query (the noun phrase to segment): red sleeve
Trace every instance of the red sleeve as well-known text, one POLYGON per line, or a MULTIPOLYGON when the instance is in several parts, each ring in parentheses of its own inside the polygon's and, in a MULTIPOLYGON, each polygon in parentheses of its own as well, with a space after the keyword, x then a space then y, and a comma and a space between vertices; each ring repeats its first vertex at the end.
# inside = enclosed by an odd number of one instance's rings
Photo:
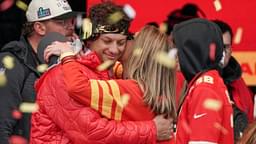
POLYGON ((110 144, 121 143, 125 144, 148 143, 156 143, 156 129, 153 121, 146 121, 136 122, 126 121, 118 122, 113 120, 109 120, 100 117, 100 115, 89 107, 85 107, 72 100, 65 92, 57 90, 55 86, 62 82, 60 79, 56 80, 50 76, 49 76, 47 84, 44 87, 45 90, 40 91, 39 96, 42 100, 39 105, 47 114, 55 124, 57 124, 59 128, 66 132, 67 136, 71 139, 73 143, 85 143, 104 144, 102 143, 110 144), (62 96, 56 96, 60 94, 62 96), (56 94, 54 93, 59 92, 56 94))
MULTIPOLYGON (((89 76, 86 77, 86 75, 90 75, 91 74, 87 73, 82 72, 85 71, 87 68, 79 63, 75 61, 71 61, 71 62, 63 64, 62 66, 62 70, 64 75, 64 80, 66 84, 67 90, 68 93, 70 97, 76 100, 80 103, 86 106, 90 106, 91 88, 89 78, 89 76), (83 68, 85 69, 82 69, 83 68)), ((89 70, 86 71, 90 72, 89 70)))
POLYGON ((222 108, 223 110, 222 106, 219 111, 210 110, 205 107, 204 102, 207 100, 215 100, 219 102, 220 102, 224 101, 220 97, 221 94, 218 94, 210 88, 204 87, 196 87, 192 95, 194 96, 189 100, 190 104, 189 110, 191 115, 189 116, 191 121, 190 120, 189 125, 191 129, 190 141, 194 141, 195 142, 199 140, 207 142, 218 142, 221 132, 220 130, 215 127, 216 123, 221 124, 223 120, 222 118, 223 113, 222 108))
POLYGON ((243 79, 241 78, 232 83, 233 90, 232 91, 233 98, 235 102, 236 105, 243 111, 247 114, 248 119, 250 123, 253 122, 253 109, 254 109, 253 105, 253 101, 252 97, 253 97, 252 93, 246 85, 243 79))

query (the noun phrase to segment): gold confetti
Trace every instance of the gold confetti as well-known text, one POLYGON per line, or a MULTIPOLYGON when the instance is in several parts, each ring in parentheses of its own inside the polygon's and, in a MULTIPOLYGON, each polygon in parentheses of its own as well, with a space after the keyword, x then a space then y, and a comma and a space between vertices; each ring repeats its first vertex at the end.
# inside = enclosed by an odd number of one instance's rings
POLYGON ((108 60, 102 63, 102 64, 97 67, 98 72, 99 71, 103 71, 107 69, 114 64, 114 61, 110 60, 108 60))
POLYGON ((107 20, 109 24, 114 24, 121 20, 123 17, 123 15, 120 11, 116 11, 118 12, 114 12, 113 14, 110 14, 107 20))
POLYGON ((5 56, 2 61, 6 69, 12 69, 14 66, 14 58, 11 56, 5 56))
POLYGON ((2 87, 6 85, 7 81, 7 79, 4 72, 0 72, 0 87, 2 87))
POLYGON ((216 122, 214 123, 214 127, 221 131, 224 135, 228 133, 228 130, 225 128, 220 124, 216 122))
POLYGON ((163 33, 166 33, 167 29, 167 24, 165 23, 161 23, 159 27, 159 31, 163 33))
POLYGON ((142 49, 141 48, 137 48, 133 50, 133 55, 138 56, 140 56, 142 53, 142 49))
POLYGON ((121 102, 123 107, 124 107, 128 104, 130 99, 130 95, 129 94, 125 94, 121 96, 121 102))
POLYGON ((155 57, 154 57, 157 62, 162 65, 168 68, 175 68, 176 64, 176 63, 175 59, 171 58, 166 52, 158 52, 155 57))
POLYGON ((89 38, 92 34, 92 24, 89 18, 85 18, 84 20, 83 18, 83 26, 82 24, 83 32, 83 39, 85 39, 89 38))
POLYGON ((25 102, 21 104, 19 108, 20 111, 26 113, 30 113, 38 111, 39 107, 36 103, 31 103, 25 102))
POLYGON ((242 27, 238 27, 238 28, 235 35, 234 40, 234 44, 239 44, 241 42, 243 31, 242 27))
POLYGON ((222 7, 220 0, 215 0, 214 2, 215 10, 217 11, 219 11, 223 8, 222 7))
POLYGON ((16 6, 24 11, 26 11, 28 7, 27 4, 20 0, 17 0, 16 2, 16 6))
POLYGON ((203 106, 207 109, 209 109, 215 111, 221 110, 220 109, 222 106, 222 102, 219 101, 214 99, 206 99, 203 104, 203 106))
POLYGON ((41 73, 45 72, 47 70, 48 66, 47 64, 42 64, 38 66, 37 65, 37 70, 41 73))
POLYGON ((78 16, 77 14, 76 21, 76 27, 79 29, 82 27, 83 23, 82 15, 80 13, 78 16))
POLYGON ((136 13, 134 9, 133 9, 131 5, 127 4, 125 4, 123 8, 123 10, 130 19, 134 19, 136 15, 136 13))

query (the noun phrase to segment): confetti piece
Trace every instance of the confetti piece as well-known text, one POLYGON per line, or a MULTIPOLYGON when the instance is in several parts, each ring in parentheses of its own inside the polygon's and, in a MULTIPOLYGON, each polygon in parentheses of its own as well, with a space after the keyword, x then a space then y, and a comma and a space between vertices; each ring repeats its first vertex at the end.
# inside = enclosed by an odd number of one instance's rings
POLYGON ((47 70, 48 66, 47 64, 42 64, 38 66, 37 65, 37 70, 41 73, 45 72, 47 70))
POLYGON ((216 45, 215 43, 211 43, 209 47, 210 52, 209 53, 210 60, 213 62, 215 61, 216 45))
POLYGON ((163 52, 158 52, 155 57, 154 57, 157 62, 162 65, 168 68, 175 68, 176 64, 176 63, 175 59, 169 57, 167 53, 163 52))
POLYGON ((0 11, 4 11, 8 9, 14 4, 14 0, 4 0, 0 2, 0 11))
POLYGON ((102 64, 97 67, 98 72, 99 71, 103 71, 107 69, 112 65, 114 64, 114 61, 110 60, 108 60, 102 63, 102 64))
POLYGON ((76 26, 78 29, 82 27, 83 23, 82 15, 80 13, 78 16, 77 14, 76 21, 76 26))
POLYGON ((6 85, 7 81, 7 79, 4 72, 0 71, 0 87, 2 87, 6 85))
POLYGON ((13 110, 12 114, 13 118, 17 119, 21 119, 22 115, 22 113, 21 112, 17 110, 13 110))
POLYGON ((137 48, 133 50, 133 55, 138 56, 140 56, 142 53, 142 49, 141 48, 137 48))
POLYGON ((213 99, 206 99, 203 104, 203 106, 207 109, 208 109, 212 110, 217 111, 222 107, 222 103, 220 101, 213 99))
POLYGON ((85 39, 89 38, 92 34, 92 24, 89 18, 85 18, 84 20, 83 18, 83 23, 82 27, 83 31, 83 39, 85 39))
POLYGON ((170 58, 175 59, 176 59, 178 50, 177 48, 173 48, 169 50, 168 55, 170 58))
POLYGON ((222 7, 220 0, 215 0, 214 2, 215 10, 217 11, 219 11, 223 8, 222 7))
POLYGON ((131 5, 127 4, 125 4, 123 8, 123 10, 130 19, 134 19, 136 15, 136 13, 134 9, 133 9, 131 5))
POLYGON ((123 17, 123 15, 120 11, 116 11, 118 12, 114 12, 113 14, 110 14, 107 20, 109 24, 114 24, 121 20, 123 17))
POLYGON ((21 104, 19 108, 20 111, 25 113, 29 113, 36 112, 39 108, 37 104, 35 103, 29 103, 25 102, 21 104))
POLYGON ((216 122, 214 123, 214 127, 221 131, 225 136, 228 132, 226 128, 225 128, 220 124, 216 122))
POLYGON ((168 27, 166 23, 161 23, 159 27, 159 31, 162 33, 166 33, 167 29, 167 27, 168 27))
POLYGON ((9 143, 12 144, 28 144, 28 141, 24 138, 20 136, 14 135, 9 138, 9 143))
POLYGON ((191 134, 191 129, 186 121, 182 120, 184 121, 181 121, 181 125, 184 129, 187 134, 191 134))
POLYGON ((238 28, 235 35, 234 40, 234 44, 239 44, 241 42, 243 31, 242 27, 238 27, 238 28))
POLYGON ((16 6, 24 11, 26 11, 28 7, 28 5, 22 1, 21 0, 17 0, 16 2, 16 6))
POLYGON ((140 31, 136 32, 135 31, 134 38, 136 38, 138 36, 139 32, 140 31))
POLYGON ((11 56, 5 56, 2 61, 5 67, 5 68, 10 69, 12 69, 14 66, 14 58, 11 56))
POLYGON ((129 94, 125 94, 121 96, 121 102, 123 107, 124 107, 128 104, 130 99, 130 95, 129 94))

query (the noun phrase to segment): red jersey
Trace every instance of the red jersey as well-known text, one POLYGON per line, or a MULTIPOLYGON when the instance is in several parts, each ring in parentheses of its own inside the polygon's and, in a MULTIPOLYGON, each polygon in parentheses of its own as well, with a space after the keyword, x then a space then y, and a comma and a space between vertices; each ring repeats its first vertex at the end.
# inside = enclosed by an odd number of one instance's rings
POLYGON ((212 70, 207 72, 206 72, 199 77, 193 80, 189 83, 188 92, 186 96, 185 100, 181 108, 178 118, 176 141, 177 144, 184 144, 191 143, 189 144, 203 143, 216 144, 214 143, 223 144, 234 144, 233 127, 233 119, 232 114, 233 112, 230 99, 229 100, 228 92, 220 76, 216 70, 212 70))

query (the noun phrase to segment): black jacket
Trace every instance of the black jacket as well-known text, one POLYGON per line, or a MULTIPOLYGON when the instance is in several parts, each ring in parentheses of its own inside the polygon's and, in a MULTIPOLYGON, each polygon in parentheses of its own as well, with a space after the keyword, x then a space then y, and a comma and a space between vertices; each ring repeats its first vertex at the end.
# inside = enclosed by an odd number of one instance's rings
POLYGON ((17 120, 12 116, 13 110, 19 110, 19 105, 23 102, 35 102, 35 92, 33 87, 35 80, 39 77, 39 73, 36 70, 38 63, 36 56, 33 51, 32 48, 28 42, 25 37, 21 37, 20 41, 14 41, 7 44, 1 49, 0 56, 0 72, 4 73, 7 79, 7 83, 3 86, 0 86, 0 119, 0 144, 8 143, 8 138, 12 135, 20 135, 28 139, 30 131, 30 117, 31 115, 27 113, 23 113, 22 118, 17 120), (14 58, 14 68, 10 69, 5 68, 2 60, 7 56, 10 56, 14 58))

